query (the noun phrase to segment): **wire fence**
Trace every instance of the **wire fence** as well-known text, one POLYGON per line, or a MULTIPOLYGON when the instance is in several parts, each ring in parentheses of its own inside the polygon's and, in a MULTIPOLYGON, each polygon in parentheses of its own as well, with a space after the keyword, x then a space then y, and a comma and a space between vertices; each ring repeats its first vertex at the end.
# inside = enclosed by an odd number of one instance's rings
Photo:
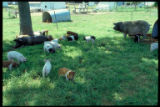
POLYGON ((77 4, 71 3, 73 4, 67 4, 67 8, 70 10, 71 14, 77 13, 75 14, 85 12, 87 15, 87 13, 91 13, 106 12, 148 12, 152 13, 154 11, 152 10, 156 10, 153 8, 157 8, 158 7, 150 6, 144 6, 146 5, 142 6, 136 6, 136 9, 135 6, 132 5, 130 6, 125 5, 121 6, 113 6, 110 8, 97 8, 97 5, 89 6, 84 7, 86 8, 79 8, 79 5, 81 4, 77 4))

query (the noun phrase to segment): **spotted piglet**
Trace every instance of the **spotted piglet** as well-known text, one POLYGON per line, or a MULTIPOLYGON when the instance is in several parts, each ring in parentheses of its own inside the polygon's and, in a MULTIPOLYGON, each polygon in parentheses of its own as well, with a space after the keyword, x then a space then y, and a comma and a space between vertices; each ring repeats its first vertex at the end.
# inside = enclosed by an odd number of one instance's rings
POLYGON ((51 67, 51 65, 50 60, 45 60, 45 64, 42 71, 42 76, 44 77, 48 75, 50 73, 52 65, 51 67))

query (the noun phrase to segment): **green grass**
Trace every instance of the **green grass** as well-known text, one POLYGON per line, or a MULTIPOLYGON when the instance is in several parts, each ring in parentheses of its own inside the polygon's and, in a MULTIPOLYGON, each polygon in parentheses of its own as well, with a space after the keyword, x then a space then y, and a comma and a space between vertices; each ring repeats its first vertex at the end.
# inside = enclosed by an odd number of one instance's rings
MULTIPOLYGON (((34 31, 48 29, 50 34, 55 38, 61 37, 66 31, 70 30, 78 33, 80 38, 77 42, 67 42, 63 41, 59 43, 62 45, 62 50, 57 51, 55 54, 44 54, 43 49, 43 44, 23 47, 15 50, 22 53, 28 60, 27 62, 23 63, 17 68, 16 68, 11 71, 3 67, 3 106, 10 105, 14 106, 23 105, 28 105, 32 106, 39 105, 156 105, 158 101, 158 51, 156 50, 150 53, 150 45, 142 43, 135 44, 132 39, 128 37, 124 41, 123 34, 113 30, 113 24, 114 22, 131 20, 130 12, 107 12, 106 14, 84 15, 71 15, 72 22, 64 22, 58 23, 58 31, 55 23, 50 24, 42 23, 42 16, 32 16, 32 25, 34 31), (59 78, 57 72, 60 67, 66 67, 76 71, 74 82, 65 80, 65 78, 59 78), (52 70, 47 78, 42 78, 42 69, 44 65, 44 59, 51 58, 52 70), (97 39, 94 47, 82 40, 82 36, 95 35, 97 39)), ((19 18, 15 19, 9 19, 5 10, 3 12, 3 60, 7 60, 7 53, 15 43, 12 41, 19 32, 19 18)), ((145 12, 134 12, 133 15, 132 20, 138 20, 140 19, 145 20, 152 25, 149 32, 150 33, 152 32, 153 24, 158 18, 156 9, 153 13, 145 12)))
POLYGON ((136 7, 136 10, 135 7, 131 7, 121 6, 117 6, 117 10, 116 8, 114 9, 113 10, 113 11, 122 12, 127 12, 136 11, 134 12, 142 11, 146 12, 149 11, 154 10, 152 9, 156 7, 136 7))

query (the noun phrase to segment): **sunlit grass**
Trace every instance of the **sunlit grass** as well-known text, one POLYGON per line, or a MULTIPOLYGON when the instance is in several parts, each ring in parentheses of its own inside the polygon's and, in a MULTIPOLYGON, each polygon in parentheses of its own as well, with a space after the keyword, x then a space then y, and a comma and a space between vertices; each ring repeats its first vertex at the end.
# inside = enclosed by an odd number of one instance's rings
MULTIPOLYGON (((42 17, 32 15, 32 25, 34 31, 48 29, 53 38, 58 38, 64 35, 68 30, 73 31, 78 33, 80 38, 77 42, 68 42, 62 41, 60 42, 62 49, 57 51, 55 54, 45 54, 43 50, 43 44, 23 47, 15 50, 22 53, 26 57, 28 61, 22 64, 17 68, 16 68, 11 71, 3 67, 3 105, 9 105, 13 106, 24 105, 28 106, 47 105, 156 105, 158 101, 158 51, 156 50, 150 53, 150 44, 136 43, 129 37, 124 41, 123 34, 113 30, 113 22, 132 20, 145 20, 151 24, 150 33, 152 32, 153 24, 157 20, 158 16, 154 8, 151 13, 146 11, 141 11, 133 12, 133 16, 131 16, 131 12, 106 12, 106 14, 75 14, 71 15, 72 22, 64 22, 58 23, 58 30, 55 23, 48 24, 46 23, 42 23, 42 17), (66 81, 66 79, 58 76, 58 69, 62 67, 66 67, 76 72, 74 81, 66 81), (42 69, 44 65, 44 60, 49 58, 51 59, 52 69, 49 75, 45 78, 42 77, 42 69), (93 35, 97 38, 94 45, 85 42, 82 38, 89 35, 93 35)), ((15 43, 13 40, 18 33, 19 35, 19 18, 13 19, 8 19, 6 11, 3 11, 3 60, 7 60, 7 53, 15 43)))

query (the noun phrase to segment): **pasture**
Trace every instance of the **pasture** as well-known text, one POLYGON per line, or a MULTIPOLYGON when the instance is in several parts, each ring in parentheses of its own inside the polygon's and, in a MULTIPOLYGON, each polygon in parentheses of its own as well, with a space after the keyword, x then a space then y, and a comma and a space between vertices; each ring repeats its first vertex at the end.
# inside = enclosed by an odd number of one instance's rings
MULTIPOLYGON (((131 12, 103 12, 103 14, 71 14, 72 22, 62 22, 58 23, 58 31, 55 23, 42 23, 42 18, 41 14, 31 14, 33 31, 48 29, 53 38, 58 38, 64 35, 68 31, 73 31, 78 33, 80 39, 76 42, 72 42, 62 41, 60 42, 62 49, 53 54, 45 54, 43 50, 43 44, 28 46, 16 49, 15 50, 22 53, 26 57, 28 61, 22 64, 17 68, 10 71, 6 68, 3 68, 3 93, 2 97, 4 106, 8 105, 13 106, 23 105, 27 106, 46 105, 156 105, 158 101, 158 49, 150 53, 150 45, 142 43, 135 43, 128 35, 125 41, 122 33, 113 30, 113 22, 132 20, 145 20, 151 24, 150 33, 152 32, 153 24, 158 18, 158 14, 157 9, 153 8, 151 12, 141 11, 133 12, 131 18, 131 12), (71 69, 76 72, 74 81, 68 81, 64 78, 59 78, 57 72, 60 67, 66 67, 71 69), (44 78, 42 76, 42 69, 44 65, 44 59, 49 58, 51 59, 52 69, 48 77, 44 78), (96 43, 93 45, 85 42, 82 38, 89 35, 94 35, 96 38, 96 43)), ((14 39, 17 34, 19 34, 19 18, 13 19, 8 18, 6 10, 3 10, 3 54, 3 60, 7 60, 7 52, 12 49, 11 47, 15 45, 14 39)))

